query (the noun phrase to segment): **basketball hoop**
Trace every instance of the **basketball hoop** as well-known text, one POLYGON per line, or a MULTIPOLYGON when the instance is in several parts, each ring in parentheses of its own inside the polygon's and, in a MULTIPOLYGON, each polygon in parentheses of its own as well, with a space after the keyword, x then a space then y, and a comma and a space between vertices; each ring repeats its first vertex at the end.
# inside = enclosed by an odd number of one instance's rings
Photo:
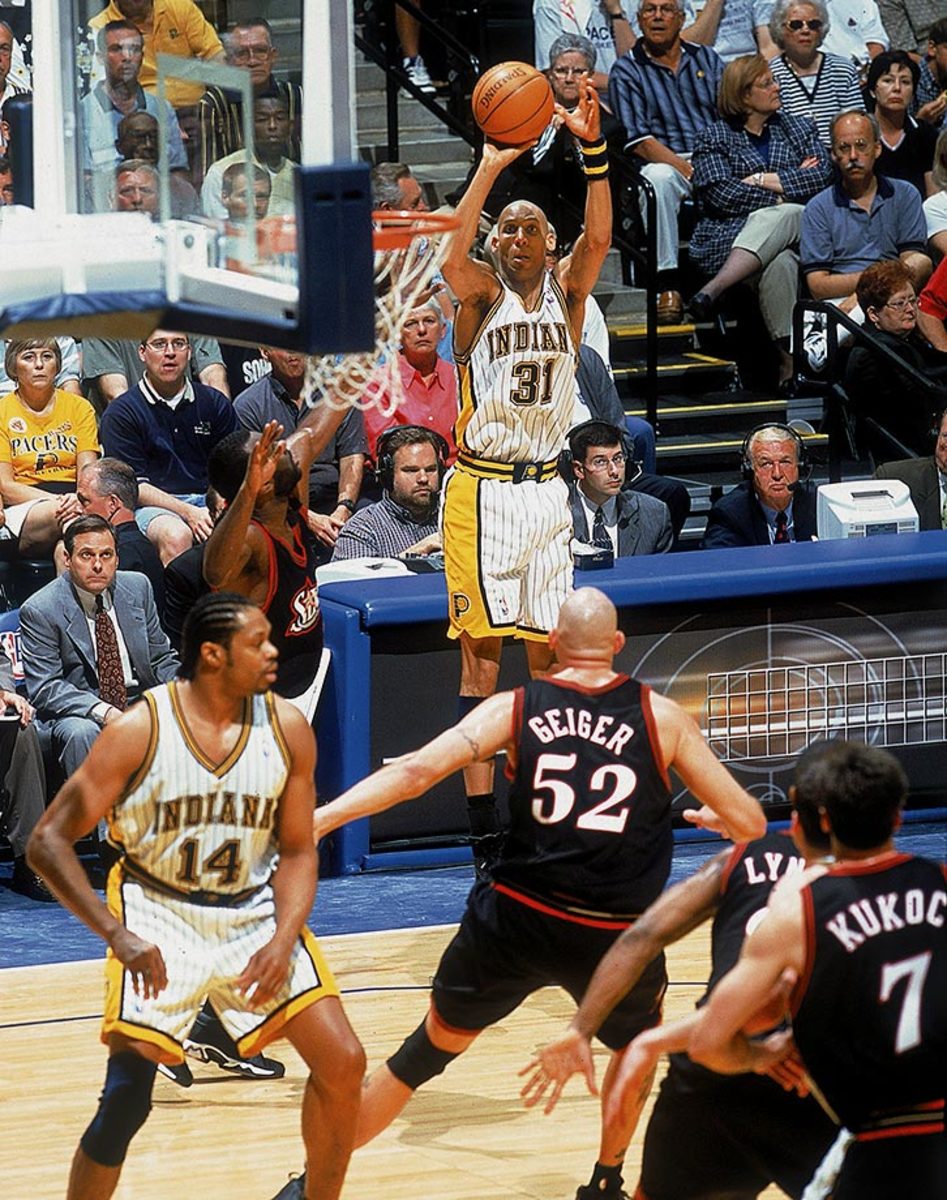
POLYGON ((432 279, 444 259, 451 235, 459 226, 459 219, 452 214, 399 211, 374 211, 373 222, 376 345, 371 352, 309 357, 302 397, 309 407, 322 402, 333 408, 379 409, 385 417, 394 414, 404 398, 398 354, 402 327, 409 312, 429 298, 432 279))

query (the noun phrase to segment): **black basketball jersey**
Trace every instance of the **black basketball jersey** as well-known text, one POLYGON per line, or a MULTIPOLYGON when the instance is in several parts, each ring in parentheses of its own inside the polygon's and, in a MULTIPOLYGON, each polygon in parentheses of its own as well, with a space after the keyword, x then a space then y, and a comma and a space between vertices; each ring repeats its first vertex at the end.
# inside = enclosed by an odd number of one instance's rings
POLYGON ((556 908, 581 914, 638 915, 659 895, 669 874, 672 845, 669 779, 660 762, 649 687, 620 674, 603 688, 591 689, 553 678, 533 681, 516 692, 512 760, 508 759, 510 827, 500 861, 492 871, 495 882, 542 898, 556 908))
POLYGON ((931 860, 891 853, 873 861, 840 863, 802 891, 806 944, 806 964, 794 1001, 793 1032, 807 1069, 839 1120, 856 1134, 871 1131, 874 1137, 926 1132, 938 1118, 942 1130, 947 1043, 947 869, 931 860))
POLYGON ((294 537, 291 544, 275 538, 258 522, 254 522, 263 531, 268 547, 268 589, 266 599, 260 606, 272 625, 270 639, 279 651, 278 674, 274 690, 283 697, 295 697, 303 693, 315 678, 323 646, 323 629, 316 584, 317 551, 315 540, 298 511, 290 508, 287 516, 294 537))

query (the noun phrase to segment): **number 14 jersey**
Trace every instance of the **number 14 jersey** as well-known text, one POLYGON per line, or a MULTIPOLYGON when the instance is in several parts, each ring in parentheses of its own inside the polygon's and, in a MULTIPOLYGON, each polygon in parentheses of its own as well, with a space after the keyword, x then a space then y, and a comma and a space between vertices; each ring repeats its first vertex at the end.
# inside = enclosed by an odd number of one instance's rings
POLYGON ((577 914, 638 915, 659 895, 667 880, 672 853, 671 798, 668 776, 661 763, 649 687, 621 673, 607 685, 593 690, 555 679, 534 680, 516 692, 512 746, 506 772, 512 781, 509 797, 511 824, 501 859, 492 872, 495 881, 544 900, 553 907, 577 914))

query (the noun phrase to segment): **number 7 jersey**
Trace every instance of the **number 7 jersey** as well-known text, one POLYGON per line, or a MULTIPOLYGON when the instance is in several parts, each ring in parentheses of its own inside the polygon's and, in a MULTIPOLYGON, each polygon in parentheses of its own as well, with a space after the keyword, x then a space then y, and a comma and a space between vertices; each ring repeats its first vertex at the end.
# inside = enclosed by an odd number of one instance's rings
POLYGON ((620 673, 609 683, 595 690, 553 678, 535 680, 515 692, 514 729, 506 770, 512 781, 509 797, 511 823, 504 850, 492 872, 494 880, 566 912, 622 917, 640 914, 663 890, 670 868, 672 845, 670 786, 661 759, 648 686, 620 673))
POLYGON ((241 730, 234 746, 224 761, 216 765, 207 759, 189 731, 178 697, 176 682, 148 690, 143 697, 151 712, 152 731, 146 759, 109 815, 109 840, 124 852, 126 873, 148 885, 184 897, 198 893, 233 897, 266 884, 274 870, 278 846, 276 832, 279 802, 288 776, 290 757, 275 711, 272 692, 246 699, 241 730))

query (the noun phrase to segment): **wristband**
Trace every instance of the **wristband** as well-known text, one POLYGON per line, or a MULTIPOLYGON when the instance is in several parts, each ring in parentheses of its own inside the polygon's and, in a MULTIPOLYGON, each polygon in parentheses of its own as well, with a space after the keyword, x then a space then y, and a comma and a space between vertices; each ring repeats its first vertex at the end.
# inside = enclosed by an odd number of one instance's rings
POLYGON ((628 17, 626 13, 620 10, 618 13, 610 13, 606 14, 610 23, 614 23, 617 21, 628 21, 628 17))
POLYGON ((609 170, 607 146, 604 137, 594 142, 580 141, 580 147, 583 169, 586 177, 593 179, 602 179, 607 178, 609 170))

